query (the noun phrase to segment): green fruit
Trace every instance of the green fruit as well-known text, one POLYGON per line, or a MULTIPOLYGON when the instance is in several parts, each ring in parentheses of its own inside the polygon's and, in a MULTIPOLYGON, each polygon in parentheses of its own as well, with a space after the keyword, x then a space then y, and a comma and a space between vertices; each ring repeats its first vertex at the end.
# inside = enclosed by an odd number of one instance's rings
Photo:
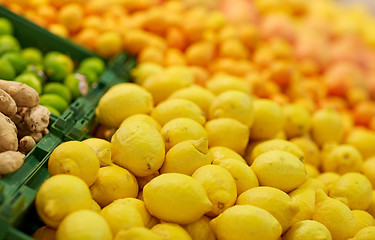
POLYGON ((18 41, 14 36, 10 35, 1 35, 0 38, 0 55, 4 54, 5 52, 14 51, 20 51, 21 48, 19 43, 18 41))
POLYGON ((47 83, 44 88, 44 94, 52 93, 53 94, 59 95, 65 99, 68 103, 70 103, 72 98, 70 90, 68 87, 61 83, 50 82, 52 83, 47 83))
POLYGON ((20 52, 6 52, 0 57, 3 59, 9 61, 12 65, 15 71, 16 76, 17 75, 23 71, 26 67, 26 63, 22 56, 20 52))
POLYGON ((50 114, 53 114, 57 116, 60 116, 61 114, 57 109, 49 105, 42 105, 45 107, 52 113, 50 114))
POLYGON ((18 82, 23 83, 33 88, 37 91, 39 95, 42 93, 42 85, 39 79, 34 75, 30 73, 25 73, 21 74, 14 79, 14 81, 18 82))
POLYGON ((63 113, 68 107, 69 105, 67 101, 62 97, 56 94, 55 94, 47 93, 49 94, 44 94, 40 96, 40 99, 39 104, 45 106, 50 106, 56 109, 59 113, 63 113))
POLYGON ((81 69, 83 68, 78 68, 80 69, 76 70, 76 73, 82 74, 85 78, 86 76, 86 81, 90 87, 95 83, 98 81, 98 74, 93 70, 87 68, 81 69))
POLYGON ((0 18, 0 35, 4 35, 8 34, 9 35, 13 35, 14 30, 13 27, 12 23, 9 20, 5 18, 0 18))
POLYGON ((89 69, 95 72, 96 72, 97 75, 99 75, 103 73, 106 67, 106 66, 103 60, 97 57, 91 57, 83 60, 80 64, 79 68, 82 69, 89 69))
POLYGON ((44 71, 43 65, 39 64, 36 65, 32 64, 28 64, 23 72, 24 73, 31 73, 33 74, 41 81, 42 85, 46 82, 47 77, 44 72, 43 69, 44 71))
POLYGON ((15 71, 11 63, 8 61, 1 59, 0 60, 0 79, 7 80, 13 80, 15 76, 15 71))
POLYGON ((27 48, 26 48, 21 51, 21 54, 27 64, 35 64, 33 65, 41 64, 43 59, 43 55, 41 51, 39 49, 31 47, 27 48))
POLYGON ((51 81, 55 81, 62 82, 68 74, 72 73, 74 68, 74 64, 71 58, 66 55, 62 54, 54 54, 54 52, 48 55, 44 60, 44 66, 46 74, 51 81))
POLYGON ((70 90, 71 93, 73 98, 74 99, 80 96, 84 95, 88 92, 89 88, 87 81, 86 83, 86 79, 83 75, 76 73, 74 74, 70 74, 65 78, 64 83, 70 90))

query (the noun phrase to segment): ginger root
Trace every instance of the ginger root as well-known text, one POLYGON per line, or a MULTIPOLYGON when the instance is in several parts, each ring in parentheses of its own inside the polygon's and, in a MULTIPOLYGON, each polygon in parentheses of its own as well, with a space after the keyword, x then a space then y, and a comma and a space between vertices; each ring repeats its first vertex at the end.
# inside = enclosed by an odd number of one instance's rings
POLYGON ((0 90, 0 112, 8 116, 11 116, 17 113, 17 108, 16 104, 14 100, 8 93, 1 89, 0 90))
POLYGON ((11 119, 4 115, 4 114, 0 113, 0 152, 9 151, 17 151, 18 147, 17 129, 15 124, 13 123, 11 119))
POLYGON ((8 93, 14 100, 18 108, 19 107, 33 107, 38 105, 39 103, 39 96, 37 92, 32 88, 25 84, 17 82, 2 80, 0 80, 0 89, 1 89, 8 93))
POLYGON ((21 153, 26 154, 34 147, 35 147, 36 143, 34 139, 30 136, 24 136, 19 142, 19 149, 18 149, 21 153))
POLYGON ((11 173, 17 170, 22 166, 24 161, 23 159, 25 155, 19 152, 13 151, 7 151, 0 153, 0 175, 3 175, 11 173))
POLYGON ((28 109, 24 116, 24 121, 26 124, 29 130, 33 132, 40 132, 47 128, 49 123, 50 112, 46 107, 39 105, 28 109))

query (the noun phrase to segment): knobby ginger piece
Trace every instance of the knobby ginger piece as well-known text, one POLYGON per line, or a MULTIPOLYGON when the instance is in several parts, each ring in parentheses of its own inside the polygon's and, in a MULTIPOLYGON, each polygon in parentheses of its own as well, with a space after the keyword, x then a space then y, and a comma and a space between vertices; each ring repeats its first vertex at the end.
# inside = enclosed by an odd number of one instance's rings
POLYGON ((32 148, 35 147, 36 143, 34 139, 30 136, 26 136, 22 138, 19 143, 19 151, 22 153, 26 154, 31 151, 32 148))
POLYGON ((17 113, 17 108, 16 104, 14 100, 8 93, 1 89, 0 90, 0 112, 8 116, 11 116, 17 113))
POLYGON ((11 151, 17 151, 18 147, 17 128, 10 118, 1 113, 0 114, 0 152, 11 151))
POLYGON ((39 105, 29 109, 25 114, 24 117, 24 121, 31 132, 40 132, 47 128, 49 123, 50 112, 46 107, 39 105))
POLYGON ((39 96, 37 92, 32 88, 25 84, 17 82, 12 81, 0 80, 0 89, 1 89, 8 93, 13 99, 18 107, 33 107, 38 105, 39 103, 39 96))
POLYGON ((23 159, 25 155, 19 152, 13 151, 8 151, 0 153, 0 175, 3 175, 11 173, 17 170, 23 165, 24 161, 23 159))

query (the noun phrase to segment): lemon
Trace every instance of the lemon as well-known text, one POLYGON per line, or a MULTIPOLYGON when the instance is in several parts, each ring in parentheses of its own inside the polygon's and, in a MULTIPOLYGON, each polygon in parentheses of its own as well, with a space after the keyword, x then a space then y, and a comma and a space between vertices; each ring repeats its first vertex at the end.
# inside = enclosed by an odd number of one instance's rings
POLYGON ((294 224, 300 221, 305 220, 311 220, 315 209, 315 190, 310 188, 303 188, 301 189, 296 189, 289 193, 290 199, 300 207, 300 211, 294 216, 292 220, 292 224, 294 224))
POLYGON ((230 90, 237 90, 250 94, 250 86, 242 79, 238 77, 224 73, 219 73, 217 74, 216 74, 206 82, 206 88, 208 89, 216 95, 218 95, 223 92, 230 90))
POLYGON ((79 210, 72 213, 65 217, 59 226, 56 233, 56 240, 77 240, 81 239, 94 240, 98 239, 107 240, 112 240, 112 234, 109 226, 105 219, 98 213, 88 210, 79 210))
POLYGON ((110 227, 111 231, 114 236, 122 229, 129 229, 133 227, 143 227, 145 226, 143 218, 141 212, 138 207, 134 204, 130 203, 126 197, 122 199, 118 199, 114 201, 102 209, 100 213, 108 223, 110 227))
POLYGON ((249 189, 260 186, 257 178, 255 174, 251 168, 245 163, 241 162, 236 159, 228 158, 223 158, 221 159, 215 159, 212 164, 221 166, 228 170, 229 172, 232 176, 235 181, 237 190, 237 195, 239 195, 249 189))
POLYGON ((331 234, 333 239, 342 240, 347 239, 353 237, 358 227, 358 224, 354 215, 351 211, 348 206, 347 206, 339 200, 328 197, 322 190, 316 190, 316 202, 315 209, 312 220, 314 220, 321 223, 327 227, 331 234))
POLYGON ((229 208, 217 217, 213 219, 210 223, 210 225, 217 237, 217 239, 230 239, 235 240, 252 239, 273 240, 277 240, 280 236, 282 232, 282 229, 280 224, 272 214, 263 209, 250 205, 236 205, 229 208))
POLYGON ((163 240, 158 235, 149 229, 144 227, 133 227, 128 230, 120 230, 116 235, 114 239, 115 240, 163 240))
POLYGON ((198 123, 203 125, 206 121, 205 117, 205 113, 200 109, 198 105, 189 100, 183 99, 167 99, 156 106, 151 113, 151 115, 162 127, 171 120, 178 118, 189 118, 198 122, 198 123))
POLYGON ((215 96, 212 92, 207 89, 202 87, 199 85, 191 85, 191 86, 178 90, 172 93, 169 97, 169 99, 176 99, 178 98, 185 99, 189 100, 193 102, 201 108, 208 117, 210 104, 214 101, 215 97, 215 96))
POLYGON ((323 171, 328 172, 328 171, 332 172, 336 172, 340 174, 351 172, 361 172, 363 168, 363 161, 362 157, 360 153, 354 146, 347 144, 343 144, 332 148, 332 149, 326 151, 326 152, 322 157, 321 162, 322 160, 322 167, 323 171))
POLYGON ((289 152, 274 150, 262 154, 257 157, 251 166, 257 177, 261 186, 267 186, 274 187, 286 192, 289 192, 302 184, 306 181, 307 177, 303 163, 295 156, 289 152))
POLYGON ((375 156, 366 160, 363 164, 363 173, 370 181, 373 187, 375 187, 375 156))
POLYGON ((103 139, 95 138, 91 138, 87 139, 82 141, 82 142, 90 146, 95 152, 99 160, 100 166, 100 167, 109 166, 112 164, 111 157, 111 151, 110 149, 111 143, 103 139))
POLYGON ((178 173, 182 173, 191 176, 195 170, 202 166, 210 164, 212 163, 211 157, 208 151, 208 142, 206 138, 202 138, 198 140, 192 140, 184 141, 179 143, 174 146, 166 153, 164 162, 160 170, 160 173, 169 173, 173 172, 178 173))
POLYGON ((320 175, 319 169, 312 165, 307 163, 303 164, 305 165, 305 170, 308 176, 311 177, 316 177, 320 175))
POLYGON ((99 205, 96 201, 92 199, 91 203, 92 201, 91 208, 90 208, 92 211, 99 212, 101 211, 101 207, 99 205))
POLYGON ((332 240, 332 237, 328 229, 322 224, 316 221, 310 220, 305 220, 299 222, 295 224, 287 231, 283 237, 283 240, 298 240, 302 239, 317 240, 332 240))
POLYGON ((371 183, 363 174, 354 172, 343 174, 336 182, 332 187, 329 193, 329 196, 348 203, 349 208, 353 210, 357 209, 360 210, 366 210, 370 206, 372 197, 372 187, 371 183))
POLYGON ((173 240, 177 239, 182 240, 192 240, 192 239, 186 230, 181 226, 177 224, 173 223, 161 223, 156 225, 151 228, 151 231, 155 233, 163 240, 173 240))
POLYGON ((162 136, 154 127, 147 123, 139 121, 139 122, 132 121, 118 129, 112 137, 111 142, 112 159, 114 163, 131 171, 135 176, 139 177, 151 175, 159 169, 163 164, 165 152, 165 145, 162 136))
POLYGON ((250 139, 247 146, 245 151, 244 158, 248 165, 251 165, 253 161, 252 157, 252 153, 255 147, 261 143, 268 140, 254 140, 250 139))
POLYGON ((366 159, 375 155, 375 150, 374 146, 375 138, 375 133, 367 129, 363 128, 353 128, 353 130, 349 132, 349 133, 344 142, 353 146, 358 149, 364 159, 366 159))
POLYGON ((297 104, 286 104, 282 109, 285 117, 284 130, 288 139, 301 136, 309 132, 311 125, 311 117, 309 111, 305 108, 297 104))
POLYGON ((86 182, 88 186, 91 186, 95 181, 98 175, 100 164, 97 156, 94 150, 88 145, 78 141, 69 141, 61 144, 54 149, 51 154, 48 163, 48 171, 51 177, 57 174, 70 174, 79 177, 86 182))
POLYGON ((135 198, 130 197, 128 198, 121 199, 121 203, 125 205, 128 205, 134 207, 141 215, 145 227, 151 227, 154 225, 155 219, 154 217, 150 215, 150 214, 147 210, 143 201, 140 200, 135 198))
POLYGON ((236 152, 229 148, 222 146, 213 146, 215 147, 210 147, 209 150, 210 153, 213 161, 222 159, 227 158, 235 159, 246 164, 246 162, 243 157, 236 152))
POLYGON ((213 217, 218 216, 222 212, 229 207, 233 206, 236 200, 237 196, 237 191, 236 184, 230 172, 223 167, 218 165, 206 165, 199 168, 193 173, 192 177, 202 184, 207 193, 208 197, 211 202, 213 207, 211 211, 205 214, 208 216, 213 217))
POLYGON ((50 228, 52 227, 44 226, 39 228, 32 234, 32 237, 36 240, 55 240, 56 238, 56 229, 50 228))
POLYGON ((281 107, 275 102, 271 100, 267 99, 255 99, 253 104, 254 106, 254 122, 250 130, 250 135, 251 139, 256 139, 254 140, 263 139, 270 139, 274 137, 279 131, 283 129, 284 123, 284 114, 281 107))
POLYGON ((306 181, 298 187, 298 189, 305 188, 310 188, 316 190, 320 189, 324 191, 325 190, 325 186, 324 183, 317 179, 312 177, 308 177, 306 181))
POLYGON ((120 127, 127 124, 132 121, 136 122, 139 121, 143 121, 149 124, 154 127, 159 131, 161 130, 161 126, 160 125, 155 119, 148 115, 144 114, 135 114, 128 117, 121 123, 120 127))
POLYGON ((375 226, 375 220, 373 216, 369 213, 363 210, 352 210, 352 212, 354 215, 358 223, 358 231, 362 229, 363 228, 370 226, 375 226))
POLYGON ((372 200, 369 207, 366 211, 369 212, 375 219, 375 190, 373 190, 372 196, 372 200))
POLYGON ((143 177, 136 177, 140 191, 144 189, 142 188, 150 181, 157 176, 161 175, 160 174, 159 171, 156 172, 150 175, 143 177))
POLYGON ((284 192, 276 188, 270 187, 256 187, 243 192, 237 199, 236 205, 252 205, 263 209, 267 211, 273 215, 277 219, 280 224, 282 228, 282 232, 285 232, 292 224, 292 220, 299 211, 300 209, 299 205, 293 202, 289 196, 284 192))
POLYGON ((220 94, 215 98, 210 106, 209 113, 209 119, 224 118, 232 118, 237 120, 249 127, 251 127, 253 123, 254 119, 253 99, 251 98, 249 94, 236 90, 229 90, 231 91, 226 91, 220 94))
POLYGON ((237 120, 230 118, 221 118, 217 119, 209 120, 205 125, 205 127, 207 134, 210 148, 216 146, 223 146, 231 149, 241 155, 244 154, 249 138, 249 128, 245 125, 237 120))
POLYGON ((316 178, 324 184, 325 188, 324 187, 324 192, 328 194, 332 187, 340 177, 340 175, 334 172, 325 172, 316 177, 316 178))
POLYGON ((211 219, 208 217, 204 215, 198 220, 192 223, 183 226, 187 232, 188 232, 192 239, 193 240, 216 240, 215 234, 214 233, 210 227, 209 223, 211 219))
POLYGON ((304 162, 304 152, 296 145, 286 140, 278 139, 274 139, 270 140, 267 140, 260 143, 256 145, 251 153, 251 160, 250 164, 253 162, 256 157, 263 153, 274 150, 278 150, 288 152, 294 155, 302 162, 304 162))
POLYGON ((47 179, 41 186, 36 195, 35 204, 36 209, 39 216, 46 225, 53 228, 57 228, 57 227, 63 219, 66 216, 70 213, 82 209, 90 209, 91 207, 92 201, 89 189, 85 182, 76 176, 64 174, 58 174, 47 179))
POLYGON ((163 67, 155 63, 151 62, 141 62, 143 63, 139 63, 136 68, 132 69, 130 73, 134 80, 134 82, 140 85, 142 85, 145 80, 151 76, 158 74, 163 72, 163 67))
POLYGON ((152 95, 143 88, 133 83, 120 83, 110 88, 100 99, 97 106, 96 111, 96 116, 99 122, 107 126, 116 128, 120 126, 121 122, 128 117, 132 115, 141 113, 148 114, 152 111, 153 107, 153 102, 152 95))
POLYGON ((152 94, 155 105, 165 100, 174 92, 180 89, 182 89, 191 85, 194 83, 194 75, 192 71, 188 67, 184 66, 170 66, 162 72, 154 74, 148 77, 143 81, 142 86, 148 91, 152 94))
POLYGON ((321 164, 320 154, 320 150, 316 143, 309 138, 305 137, 296 137, 298 138, 293 138, 289 140, 292 143, 296 145, 303 151, 304 155, 304 163, 307 163, 319 168, 321 164))
POLYGON ((162 136, 165 143, 165 148, 167 151, 177 144, 184 141, 191 140, 197 140, 203 138, 208 138, 205 128, 197 122, 189 118, 177 118, 170 121, 162 127, 160 132, 162 136))
POLYGON ((105 167, 100 168, 98 177, 94 184, 90 188, 91 194, 94 200, 102 207, 106 206, 112 202, 117 199, 128 197, 136 197, 138 193, 138 185, 136 179, 133 174, 126 169, 113 164, 113 165, 105 167))
POLYGON ((370 227, 366 227, 357 232, 353 238, 350 238, 350 240, 370 240, 375 239, 375 226, 368 226, 370 227))
POLYGON ((145 205, 150 214, 163 221, 172 222, 182 224, 188 224, 196 221, 206 213, 212 210, 212 205, 203 186, 195 179, 187 175, 176 173, 165 173, 152 179, 148 184, 146 184, 143 190, 143 196, 145 205))
POLYGON ((334 141, 340 143, 343 137, 344 131, 344 125, 341 117, 339 113, 335 109, 329 108, 323 108, 314 112, 312 117, 311 128, 311 134, 313 139, 318 146, 322 146, 326 142, 330 141, 334 141))

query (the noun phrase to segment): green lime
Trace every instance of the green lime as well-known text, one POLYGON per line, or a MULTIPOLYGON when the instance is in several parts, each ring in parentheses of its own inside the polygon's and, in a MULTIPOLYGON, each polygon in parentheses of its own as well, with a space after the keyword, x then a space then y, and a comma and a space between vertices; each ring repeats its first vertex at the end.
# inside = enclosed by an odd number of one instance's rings
POLYGON ((43 86, 46 81, 48 79, 43 70, 44 70, 43 65, 39 64, 36 65, 32 64, 28 64, 23 72, 24 73, 30 73, 34 74, 41 82, 43 86))
POLYGON ((15 71, 12 65, 9 61, 2 59, 0 59, 0 79, 7 80, 13 80, 15 76, 15 71))
POLYGON ((13 27, 12 23, 7 19, 5 18, 0 18, 0 35, 6 35, 4 34, 13 35, 14 30, 13 27))
POLYGON ((61 83, 53 82, 49 82, 51 83, 47 83, 44 88, 44 94, 51 93, 59 95, 65 99, 68 103, 70 103, 72 98, 70 90, 68 87, 61 83))
POLYGON ((82 61, 79 66, 80 69, 89 69, 94 71, 99 75, 103 73, 106 67, 105 63, 104 62, 101 58, 95 57, 89 57, 91 58, 87 58, 82 61))
POLYGON ((30 47, 22 50, 21 53, 22 57, 23 57, 27 64, 32 64, 36 65, 37 64, 41 64, 43 59, 43 55, 41 51, 39 49, 31 47, 30 47))
POLYGON ((86 78, 82 75, 78 73, 74 73, 76 74, 70 74, 65 78, 64 83, 70 90, 70 91, 72 94, 73 99, 74 99, 80 96, 84 95, 88 92, 89 88, 87 81, 86 83, 86 78))
POLYGON ((1 35, 0 38, 0 55, 1 55, 6 52, 11 51, 20 51, 21 48, 19 43, 17 39, 14 36, 10 35, 1 35))
POLYGON ((49 105, 42 105, 45 107, 52 113, 50 114, 53 114, 57 116, 60 116, 61 114, 57 109, 49 105))
POLYGON ((17 75, 23 71, 26 67, 26 63, 22 56, 20 52, 16 52, 12 51, 13 52, 7 52, 2 55, 1 58, 10 62, 12 65, 15 71, 16 76, 17 75))
POLYGON ((40 96, 40 99, 39 104, 45 106, 50 106, 56 109, 59 113, 63 113, 68 107, 69 105, 67 101, 62 97, 56 94, 48 93, 49 94, 44 94, 40 96))
POLYGON ((81 74, 86 77, 86 81, 90 87, 95 83, 98 81, 98 75, 94 70, 87 68, 80 68, 76 70, 76 74, 77 73, 81 74))
POLYGON ((72 73, 74 68, 74 64, 71 58, 66 55, 62 54, 54 54, 52 55, 48 55, 44 60, 44 64, 45 72, 49 79, 52 81, 62 82, 68 74, 72 73))
POLYGON ((30 73, 23 73, 19 75, 13 80, 15 81, 23 83, 33 88, 37 91, 39 95, 42 93, 42 85, 40 81, 34 74, 30 73))

